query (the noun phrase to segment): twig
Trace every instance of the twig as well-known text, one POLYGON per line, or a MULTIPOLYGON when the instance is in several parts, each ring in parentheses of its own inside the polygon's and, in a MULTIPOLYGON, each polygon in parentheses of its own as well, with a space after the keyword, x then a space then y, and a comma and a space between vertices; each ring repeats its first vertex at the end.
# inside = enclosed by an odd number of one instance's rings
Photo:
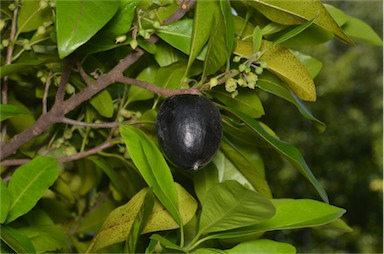
POLYGON ((49 92, 49 90, 52 78, 52 72, 50 71, 47 78, 45 85, 44 94, 42 100, 42 114, 48 113, 47 112, 48 108, 47 107, 47 100, 49 92))
POLYGON ((140 87, 145 89, 153 93, 160 95, 166 96, 170 96, 180 94, 201 94, 201 90, 197 88, 177 89, 168 89, 162 88, 156 85, 146 82, 123 76, 119 76, 116 81, 127 84, 140 87))
POLYGON ((73 120, 65 117, 60 121, 63 123, 70 124, 70 125, 86 127, 97 128, 112 128, 117 127, 130 121, 120 122, 116 122, 98 123, 90 123, 79 121, 73 120))
MULTIPOLYGON (((17 6, 13 13, 10 36, 9 40, 9 44, 7 48, 7 51, 5 64, 8 65, 12 63, 12 57, 14 49, 14 43, 17 31, 17 20, 19 8, 17 6)), ((2 104, 7 104, 8 102, 8 76, 3 77, 3 82, 1 86, 2 102, 2 104)), ((6 122, 3 122, 2 124, 1 139, 1 143, 5 143, 7 134, 7 127, 6 122)))
POLYGON ((73 56, 69 57, 69 58, 64 71, 63 71, 58 89, 56 93, 55 99, 55 103, 60 103, 65 100, 64 99, 66 86, 69 80, 74 61, 74 57, 73 56))
POLYGON ((91 85, 91 80, 90 82, 89 77, 81 65, 80 61, 76 60, 77 68, 83 80, 88 86, 91 85))
POLYGON ((104 150, 105 149, 111 147, 116 144, 110 139, 106 139, 108 140, 103 143, 86 151, 74 154, 74 155, 57 158, 57 161, 60 163, 77 160, 97 153, 104 150))
POLYGON ((191 7, 195 4, 196 0, 182 0, 177 11, 176 11, 162 23, 165 25, 176 21, 181 19, 191 7))
MULTIPOLYGON (((85 157, 91 155, 98 153, 107 148, 111 147, 116 144, 113 140, 109 139, 108 138, 105 142, 93 148, 83 152, 75 154, 75 155, 60 157, 61 158, 56 158, 59 163, 62 163, 77 160, 85 157)), ((5 160, 1 162, 1 166, 16 166, 24 164, 29 162, 32 159, 8 159, 10 160, 5 160)))

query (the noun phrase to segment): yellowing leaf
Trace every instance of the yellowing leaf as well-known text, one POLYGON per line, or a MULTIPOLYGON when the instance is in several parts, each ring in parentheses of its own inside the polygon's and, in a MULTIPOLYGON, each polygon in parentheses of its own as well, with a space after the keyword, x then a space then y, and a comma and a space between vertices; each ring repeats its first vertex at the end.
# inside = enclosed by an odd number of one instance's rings
MULTIPOLYGON (((265 51, 264 55, 260 59, 268 64, 268 69, 286 83, 293 92, 301 99, 307 101, 316 101, 316 91, 314 83, 309 72, 296 56, 290 51, 282 45, 272 45, 272 42, 263 40, 261 51, 265 51)), ((252 43, 247 41, 237 40, 237 46, 235 50, 235 54, 242 56, 248 57, 252 55, 253 49, 252 43)))
POLYGON ((345 34, 323 5, 320 0, 308 0, 304 1, 300 0, 279 1, 273 0, 254 0, 252 1, 247 1, 247 3, 254 7, 262 13, 269 19, 277 23, 285 25, 295 25, 303 23, 303 21, 312 19, 317 16, 317 17, 314 23, 323 28, 333 33, 340 39, 346 43, 352 45, 355 43, 345 34))
MULTIPOLYGON (((86 253, 94 252, 100 249, 113 244, 124 241, 126 240, 136 216, 140 210, 147 192, 148 188, 140 190, 128 203, 117 208, 111 212, 105 221, 99 233, 93 239, 86 253)), ((150 232, 174 229, 179 227, 178 223, 173 218, 166 209, 162 205, 156 198, 152 212, 141 233, 143 234, 150 232)), ((184 225, 193 217, 197 209, 197 203, 193 197, 182 187, 179 184, 175 183, 179 206, 179 213, 184 225)))

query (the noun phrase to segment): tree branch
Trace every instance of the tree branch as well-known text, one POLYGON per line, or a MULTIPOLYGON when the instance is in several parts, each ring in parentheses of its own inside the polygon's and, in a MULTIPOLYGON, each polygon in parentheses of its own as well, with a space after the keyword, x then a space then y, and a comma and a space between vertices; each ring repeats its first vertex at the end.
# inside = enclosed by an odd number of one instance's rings
POLYGON ((120 122, 116 122, 98 123, 90 123, 73 120, 65 117, 60 121, 63 123, 70 124, 70 125, 86 127, 97 128, 112 128, 117 127, 130 121, 120 122))
POLYGON ((146 82, 123 76, 121 76, 116 79, 117 83, 118 82, 131 85, 140 87, 149 91, 156 94, 166 96, 171 96, 179 94, 201 94, 201 89, 196 88, 178 89, 168 89, 162 88, 156 85, 146 82))
MULTIPOLYGON (((80 68, 80 74, 88 85, 87 87, 65 100, 64 98, 65 92, 65 87, 68 81, 72 68, 74 57, 70 58, 62 74, 61 80, 58 91, 55 98, 55 102, 51 109, 39 117, 32 127, 13 137, 6 143, 2 143, 0 149, 0 161, 14 153, 23 145, 46 130, 47 128, 56 123, 68 121, 65 115, 70 112, 84 102, 90 99, 99 92, 117 81, 142 87, 155 93, 168 96, 176 94, 187 93, 192 93, 197 94, 201 92, 196 88, 173 90, 174 91, 156 87, 155 85, 129 78, 123 76, 123 72, 140 58, 144 53, 143 49, 138 48, 123 59, 110 71, 106 74, 101 75, 96 81, 90 82, 85 72, 80 68)), ((166 22, 173 22, 184 16, 189 9, 194 4, 195 0, 183 0, 179 8, 166 22)), ((110 146, 104 143, 101 150, 110 146)), ((75 155, 70 158, 75 158, 75 155)))

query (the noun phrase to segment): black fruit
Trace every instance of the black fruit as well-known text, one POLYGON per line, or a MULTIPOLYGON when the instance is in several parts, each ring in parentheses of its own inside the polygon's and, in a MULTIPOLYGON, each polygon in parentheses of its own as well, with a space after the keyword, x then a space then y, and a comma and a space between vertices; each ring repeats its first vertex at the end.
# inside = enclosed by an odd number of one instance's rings
POLYGON ((212 102, 202 96, 189 94, 187 95, 179 95, 168 97, 162 104, 158 112, 156 124, 157 134, 158 140, 161 148, 165 154, 166 158, 177 167, 187 170, 197 170, 208 164, 213 158, 220 146, 222 135, 222 124, 220 112, 212 102))

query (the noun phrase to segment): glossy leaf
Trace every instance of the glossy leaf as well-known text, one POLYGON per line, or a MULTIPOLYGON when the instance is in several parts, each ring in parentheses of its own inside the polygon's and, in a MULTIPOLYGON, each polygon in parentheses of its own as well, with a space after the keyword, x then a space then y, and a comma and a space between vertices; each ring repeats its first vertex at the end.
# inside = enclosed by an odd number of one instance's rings
POLYGON ((273 41, 273 44, 280 44, 294 37, 302 32, 314 23, 316 17, 315 17, 310 20, 307 21, 302 24, 297 26, 291 30, 285 33, 280 37, 273 41))
POLYGON ((361 20, 350 16, 347 21, 342 27, 345 33, 349 36, 355 40, 362 41, 362 42, 374 45, 379 46, 383 45, 383 42, 379 35, 371 28, 368 24, 361 20))
POLYGON ((350 17, 341 10, 332 5, 323 3, 324 6, 330 14, 337 24, 341 27, 348 21, 348 17, 350 17))
POLYGON ((37 253, 50 252, 48 251, 64 250, 67 246, 67 242, 68 240, 62 228, 56 225, 52 224, 48 224, 44 225, 36 225, 29 227, 20 228, 20 232, 24 233, 31 241, 37 253))
POLYGON ((35 30, 40 26, 47 22, 51 22, 52 17, 51 14, 51 9, 48 3, 46 8, 40 7, 40 1, 35 1, 27 0, 22 2, 21 9, 17 20, 18 32, 20 33, 27 32, 35 30))
POLYGON ((235 115, 247 125, 273 148, 285 158, 302 173, 315 188, 323 200, 328 203, 328 197, 324 189, 313 174, 303 157, 299 150, 294 146, 282 141, 271 135, 261 126, 259 122, 251 118, 245 114, 235 109, 231 108, 225 108, 227 110, 235 115))
POLYGON ((8 65, 1 66, 0 69, 0 76, 1 78, 5 76, 7 76, 11 74, 16 73, 23 71, 25 71, 26 68, 37 67, 41 65, 46 62, 46 59, 38 59, 34 60, 28 60, 17 63, 13 63, 8 65))
MULTIPOLYGON (((316 92, 314 83, 308 71, 300 61, 286 47, 279 45, 273 45, 273 43, 264 40, 260 50, 265 52, 260 60, 267 62, 268 66, 268 70, 276 75, 285 82, 290 88, 300 99, 310 101, 316 101, 316 92)), ((238 55, 248 57, 252 56, 253 47, 251 42, 238 40, 235 52, 238 55)))
POLYGON ((6 221, 6 223, 12 222, 14 220, 23 215, 32 209, 47 190, 54 182, 58 176, 58 164, 56 160, 50 157, 37 156, 31 161, 19 167, 12 176, 9 182, 8 187, 10 195, 11 203, 6 221))
POLYGON ((182 223, 178 208, 178 203, 176 191, 173 182, 173 177, 169 168, 162 154, 153 142, 138 128, 132 126, 120 125, 120 132, 125 143, 132 160, 148 185, 153 191, 156 196, 177 222, 180 224, 182 223))
POLYGON ((206 57, 204 62, 203 77, 214 73, 220 69, 225 63, 230 56, 232 51, 228 49, 227 26, 226 28, 225 18, 220 14, 215 17, 215 22, 212 23, 212 33, 208 41, 206 57))
POLYGON ((158 241, 162 245, 168 249, 176 250, 184 252, 183 248, 182 248, 178 245, 172 242, 166 238, 158 234, 155 234, 151 235, 150 239, 158 241))
POLYGON ((326 130, 326 125, 322 122, 313 116, 309 110, 299 98, 287 88, 281 84, 280 80, 274 76, 266 72, 265 71, 258 81, 257 86, 263 90, 286 100, 295 105, 301 114, 306 118, 314 122, 317 128, 322 132, 326 130))
POLYGON ((0 122, 4 121, 5 120, 14 116, 22 115, 27 114, 31 114, 23 108, 21 108, 15 105, 9 104, 0 104, 0 122))
POLYGON ((324 225, 341 217, 347 210, 340 208, 319 201, 308 199, 299 199, 295 200, 291 199, 283 199, 281 200, 277 199, 272 201, 276 208, 276 213, 274 217, 267 221, 258 225, 260 229, 261 228, 289 229, 296 228, 314 227, 315 226, 324 225))
POLYGON ((258 50, 259 52, 262 42, 263 35, 262 31, 259 26, 256 26, 253 31, 252 41, 253 49, 253 54, 255 54, 258 50))
POLYGON ((280 230, 313 227, 325 225, 340 218, 345 212, 345 210, 322 202, 308 199, 272 199, 271 201, 275 207, 276 211, 275 215, 270 219, 253 226, 249 226, 220 233, 211 236, 210 239, 232 238, 237 237, 244 237, 253 235, 262 232, 280 230))
MULTIPOLYGON (((147 100, 153 98, 154 94, 140 87, 135 86, 131 86, 133 87, 130 87, 128 99, 128 103, 131 103, 135 101, 147 100)), ((140 72, 136 79, 139 80, 151 83, 155 83, 155 79, 158 68, 155 66, 149 66, 140 72)))
POLYGON ((152 212, 152 210, 154 205, 155 199, 152 191, 149 189, 146 193, 142 204, 140 209, 135 217, 134 221, 132 225, 126 242, 125 251, 127 253, 134 253, 136 252, 136 248, 140 235, 144 226, 152 212))
POLYGON ((3 180, 4 179, 0 179, 0 194, 1 198, 0 207, 0 223, 3 224, 8 214, 8 212, 10 204, 10 195, 8 189, 3 180))
MULTIPOLYGON (((145 188, 139 192, 127 203, 113 210, 108 216, 98 234, 93 239, 87 251, 88 252, 94 252, 100 249, 115 243, 121 242, 126 240, 128 236, 137 215, 141 209, 146 195, 149 189, 145 188)), ((179 225, 161 204, 157 199, 156 199, 151 213, 141 232, 143 234, 156 231, 169 230, 178 228, 179 225)), ((184 224, 191 220, 195 213, 197 208, 197 203, 189 193, 182 187, 178 184, 172 183, 176 190, 177 191, 178 201, 180 205, 180 215, 184 224)))
POLYGON ((248 180, 252 185, 255 190, 259 193, 268 198, 272 198, 272 194, 268 184, 265 178, 262 174, 263 169, 258 168, 259 165, 256 165, 250 161, 246 154, 242 152, 241 148, 228 140, 227 142, 222 142, 222 149, 225 154, 232 162, 237 168, 248 180))
POLYGON ((238 169, 232 162, 224 153, 222 149, 218 151, 213 160, 213 162, 216 167, 218 171, 219 182, 225 182, 223 181, 233 180, 239 183, 245 187, 254 190, 253 186, 250 182, 238 169))
POLYGON ((161 27, 156 33, 160 38, 169 44, 186 54, 189 54, 190 50, 191 37, 192 33, 193 25, 193 19, 184 19, 179 21, 178 21, 161 27))
POLYGON ((305 67, 308 71, 312 79, 313 79, 318 75, 322 68, 323 64, 318 60, 317 59, 310 56, 302 53, 298 51, 292 50, 290 51, 294 53, 294 54, 300 61, 305 67))
POLYGON ((88 156, 87 159, 91 161, 107 175, 111 182, 118 191, 122 194, 127 194, 127 192, 125 190, 125 185, 121 180, 118 175, 114 170, 108 163, 108 162, 101 157, 99 156, 88 156))
POLYGON ((245 226, 259 223, 270 218, 274 215, 274 208, 270 201, 259 194, 244 187, 236 181, 228 180, 212 187, 206 194, 204 201, 202 204, 202 210, 200 218, 199 231, 201 233, 208 233, 228 230, 245 226))
MULTIPOLYGON (((156 74, 155 80, 155 84, 156 84, 161 87, 169 89, 179 89, 182 84, 184 80, 182 79, 184 78, 187 66, 186 67, 186 62, 182 61, 180 61, 168 66, 159 68, 156 74)), ((201 69, 199 65, 195 67, 194 65, 190 68, 189 72, 191 76, 197 75, 201 73, 201 69)))
POLYGON ((108 91, 106 90, 102 90, 102 91, 93 97, 90 101, 91 104, 96 110, 100 115, 105 117, 110 118, 113 116, 114 110, 112 98, 108 91))
POLYGON ((108 33, 112 33, 113 35, 117 36, 125 34, 131 29, 131 25, 134 17, 135 17, 136 9, 137 6, 140 2, 140 0, 121 0, 120 5, 116 13, 113 17, 108 23, 103 30, 108 33))
POLYGON ((164 42, 160 42, 156 44, 157 49, 154 55, 155 58, 160 67, 163 67, 168 66, 179 61, 185 60, 186 56, 181 52, 170 45, 164 42))
POLYGON ((247 253, 296 253, 296 248, 293 246, 287 243, 285 243, 274 241, 267 239, 259 239, 261 240, 256 240, 245 242, 243 242, 230 249, 226 250, 225 251, 226 254, 247 253))
POLYGON ((200 202, 201 203, 202 203, 204 199, 207 192, 214 186, 219 183, 218 172, 216 167, 214 163, 209 163, 204 169, 196 172, 193 179, 194 187, 195 192, 200 202))
POLYGON ((30 239, 23 233, 19 230, 11 227, 8 225, 1 225, 0 236, 1 240, 13 250, 17 253, 36 253, 36 251, 30 239))
POLYGON ((217 1, 197 1, 196 5, 192 32, 191 45, 189 54, 188 65, 188 70, 191 65, 207 42, 211 33, 212 24, 215 20, 214 18, 220 16, 220 11, 219 6, 217 1))
POLYGON ((64 58, 70 54, 85 43, 99 31, 114 15, 119 7, 120 1, 56 1, 56 25, 58 50, 60 58, 64 58))
POLYGON ((221 89, 211 89, 211 94, 222 103, 227 106, 233 107, 245 113, 253 118, 259 118, 265 114, 263 106, 257 94, 253 90, 245 89, 238 89, 238 95, 234 98, 232 98, 231 94, 221 89))
POLYGON ((262 13, 269 19, 277 23, 288 25, 294 25, 303 23, 303 21, 312 19, 317 16, 315 23, 316 24, 324 29, 329 31, 333 33, 340 39, 346 43, 352 45, 354 44, 352 40, 348 37, 338 25, 323 5, 320 0, 308 1, 286 1, 264 0, 254 0, 247 3, 254 7, 262 13))

